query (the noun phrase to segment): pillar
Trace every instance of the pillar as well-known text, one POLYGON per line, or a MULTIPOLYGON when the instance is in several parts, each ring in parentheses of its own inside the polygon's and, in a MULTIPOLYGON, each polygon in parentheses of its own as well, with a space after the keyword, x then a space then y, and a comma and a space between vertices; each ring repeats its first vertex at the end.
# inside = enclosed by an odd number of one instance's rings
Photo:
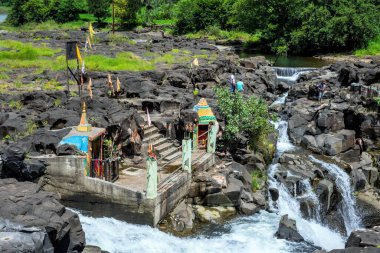
POLYGON ((217 126, 214 124, 210 126, 208 135, 207 148, 207 152, 210 153, 215 153, 216 147, 216 142, 217 130, 217 126))
POLYGON ((193 134, 193 150, 196 150, 198 146, 198 125, 197 123, 194 127, 193 134))
POLYGON ((149 158, 147 160, 147 180, 146 197, 149 199, 155 199, 157 196, 157 179, 158 181, 157 174, 157 162, 155 159, 149 158))
POLYGON ((191 139, 184 139, 182 142, 182 168, 183 170, 188 172, 191 173, 191 168, 192 152, 191 143, 191 139))

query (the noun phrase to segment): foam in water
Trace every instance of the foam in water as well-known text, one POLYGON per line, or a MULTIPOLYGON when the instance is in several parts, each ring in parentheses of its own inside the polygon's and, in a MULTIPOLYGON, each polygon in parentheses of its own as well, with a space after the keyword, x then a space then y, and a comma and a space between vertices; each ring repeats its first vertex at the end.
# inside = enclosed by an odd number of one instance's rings
POLYGON ((305 179, 301 181, 301 187, 304 192, 304 194, 300 196, 296 197, 299 199, 305 199, 311 202, 312 202, 313 206, 312 210, 308 209, 308 213, 309 217, 311 217, 315 220, 320 223, 321 221, 321 215, 320 217, 321 210, 321 206, 318 198, 313 190, 313 189, 310 183, 310 180, 306 179, 305 179))
POLYGON ((272 103, 272 105, 283 104, 285 104, 287 96, 288 96, 288 92, 285 93, 278 98, 277 100, 272 103))
POLYGON ((277 154, 280 155, 285 152, 293 150, 295 147, 290 141, 287 133, 288 127, 288 122, 283 120, 278 121, 273 123, 279 134, 276 146, 277 148, 277 154))
POLYGON ((179 238, 162 232, 155 228, 130 224, 110 218, 95 218, 89 217, 79 214, 82 225, 86 235, 87 244, 92 245, 96 245, 112 253, 201 253, 234 253, 238 252, 247 253, 304 253, 314 251, 304 244, 294 243, 275 238, 273 238, 278 226, 279 218, 276 214, 263 211, 253 216, 240 218, 223 226, 226 230, 218 235, 208 236, 201 236, 193 238, 179 238))
POLYGON ((337 186, 338 190, 342 196, 342 205, 340 211, 343 217, 347 234, 349 234, 354 230, 360 227, 361 219, 357 214, 355 208, 355 199, 351 192, 353 192, 350 178, 346 172, 337 165, 321 161, 310 155, 310 160, 320 165, 329 172, 329 174, 333 176, 335 181, 335 185, 337 186))

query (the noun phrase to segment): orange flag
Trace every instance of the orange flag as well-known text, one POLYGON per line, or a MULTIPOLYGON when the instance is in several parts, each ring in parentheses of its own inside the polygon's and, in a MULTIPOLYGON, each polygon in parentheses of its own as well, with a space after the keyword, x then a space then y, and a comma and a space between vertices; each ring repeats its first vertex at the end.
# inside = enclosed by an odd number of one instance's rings
POLYGON ((92 87, 92 80, 90 77, 87 87, 88 93, 92 101, 93 98, 92 87))
POLYGON ((121 90, 121 84, 119 78, 117 78, 116 85, 116 91, 118 94, 121 90))
POLYGON ((107 82, 109 87, 111 91, 111 95, 113 96, 115 92, 112 81, 111 76, 112 75, 108 74, 108 82, 107 82))

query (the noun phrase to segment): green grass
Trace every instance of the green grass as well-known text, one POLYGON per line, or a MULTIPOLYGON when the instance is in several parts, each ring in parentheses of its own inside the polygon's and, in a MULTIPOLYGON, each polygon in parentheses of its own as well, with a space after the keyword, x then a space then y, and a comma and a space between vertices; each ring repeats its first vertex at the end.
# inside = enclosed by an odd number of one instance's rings
POLYGON ((194 33, 187 34, 186 37, 192 39, 207 38, 211 40, 239 40, 243 42, 244 43, 257 43, 260 41, 261 35, 260 33, 252 34, 240 31, 230 31, 222 30, 216 27, 210 27, 208 29, 194 33))
POLYGON ((120 33, 116 33, 114 34, 110 34, 106 37, 110 40, 110 44, 128 44, 133 45, 137 43, 135 41, 128 38, 127 36, 120 33))
POLYGON ((152 21, 154 22, 154 24, 162 26, 171 26, 175 25, 175 21, 170 19, 167 19, 163 20, 156 20, 152 21))
POLYGON ((130 71, 141 71, 154 70, 155 68, 153 63, 145 60, 138 56, 130 52, 123 52, 125 53, 120 53, 115 56, 117 57, 112 58, 101 55, 91 55, 87 57, 85 61, 88 69, 95 71, 121 71, 125 70, 130 71))
POLYGON ((356 50, 354 54, 357 56, 361 57, 365 56, 376 55, 380 55, 380 35, 376 37, 376 38, 369 42, 367 47, 362 49, 356 50))

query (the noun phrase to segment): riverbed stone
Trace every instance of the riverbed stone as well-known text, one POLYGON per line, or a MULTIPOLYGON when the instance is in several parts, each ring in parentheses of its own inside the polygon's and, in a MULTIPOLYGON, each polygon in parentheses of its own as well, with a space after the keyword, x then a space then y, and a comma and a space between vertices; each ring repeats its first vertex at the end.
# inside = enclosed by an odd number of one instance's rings
POLYGON ((206 196, 203 201, 203 205, 208 206, 217 206, 230 207, 235 206, 235 205, 226 194, 225 194, 221 192, 217 193, 211 194, 206 195, 206 196))
POLYGON ((366 179, 369 184, 369 185, 374 186, 374 185, 378 178, 379 174, 378 169, 374 167, 367 166, 363 166, 361 170, 362 170, 364 175, 365 175, 366 179))
POLYGON ((228 178, 228 184, 226 189, 223 189, 223 193, 228 197, 235 207, 240 205, 241 195, 244 188, 243 182, 235 178, 230 178, 232 177, 228 178))
POLYGON ((346 247, 378 247, 380 244, 380 227, 374 227, 370 229, 358 230, 356 230, 352 232, 347 240, 346 245, 346 247))
POLYGON ((342 144, 342 140, 338 138, 333 135, 331 135, 326 138, 325 137, 324 150, 327 155, 333 156, 338 154, 342 152, 343 148, 342 144))
POLYGON ((224 220, 225 219, 233 217, 236 213, 236 209, 233 207, 207 207, 198 205, 194 205, 196 206, 193 206, 196 217, 202 222, 220 222, 224 220))
POLYGON ((322 179, 318 184, 316 188, 316 194, 321 204, 321 212, 324 214, 326 214, 330 208, 331 206, 331 199, 333 192, 334 188, 334 184, 329 180, 325 179, 322 179))
POLYGON ((291 241, 295 241, 297 242, 304 241, 304 239, 299 233, 297 229, 296 222, 295 220, 289 218, 288 215, 283 215, 281 218, 279 225, 278 231, 276 232, 275 236, 280 239, 285 239, 291 241))
POLYGON ((250 203, 243 201, 241 201, 240 209, 239 209, 241 213, 247 215, 251 215, 259 211, 260 210, 254 203, 250 203))
POLYGON ((359 191, 365 189, 365 188, 368 184, 367 179, 365 175, 361 169, 357 169, 356 168, 352 169, 350 174, 352 179, 353 184, 355 191, 359 191))

